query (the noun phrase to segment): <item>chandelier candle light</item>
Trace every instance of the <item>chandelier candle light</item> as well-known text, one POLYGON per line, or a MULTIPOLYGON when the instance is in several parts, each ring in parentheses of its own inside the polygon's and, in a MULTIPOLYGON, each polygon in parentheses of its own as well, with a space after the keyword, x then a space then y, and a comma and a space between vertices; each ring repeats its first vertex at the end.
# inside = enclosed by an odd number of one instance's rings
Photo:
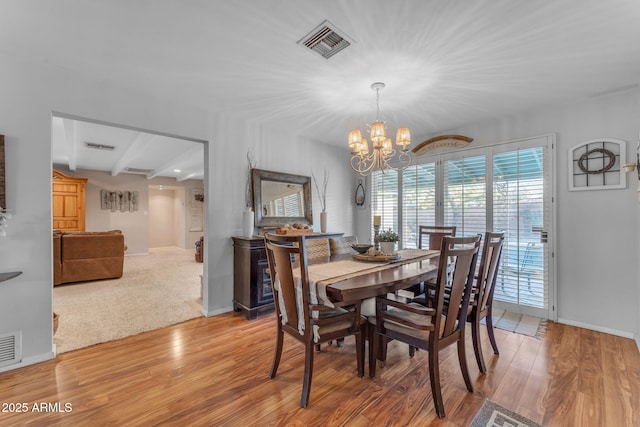
POLYGON ((364 176, 368 175, 374 170, 380 170, 384 173, 388 170, 394 170, 403 169, 411 164, 411 156, 407 148, 411 141, 410 132, 409 128, 398 128, 396 135, 396 145, 401 146, 401 151, 397 159, 400 163, 400 167, 397 168, 390 166, 388 162, 394 158, 396 151, 393 147, 391 139, 387 137, 386 133, 385 122, 381 121, 379 117, 380 110, 379 101, 380 92, 386 85, 381 82, 376 82, 371 85, 371 89, 376 91, 376 105, 377 109, 375 122, 370 125, 370 137, 372 145, 372 150, 369 149, 369 145, 367 140, 362 138, 361 131, 357 129, 348 131, 348 146, 352 149, 351 167, 357 172, 364 176))

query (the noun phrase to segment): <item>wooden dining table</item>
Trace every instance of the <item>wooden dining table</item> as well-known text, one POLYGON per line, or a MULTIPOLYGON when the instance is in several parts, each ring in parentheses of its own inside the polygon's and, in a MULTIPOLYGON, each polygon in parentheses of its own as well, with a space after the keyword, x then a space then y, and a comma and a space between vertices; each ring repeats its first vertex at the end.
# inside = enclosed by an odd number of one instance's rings
MULTIPOLYGON (((400 290, 436 277, 438 272, 438 259, 439 251, 427 250, 399 250, 401 258, 397 260, 381 262, 370 262, 363 265, 355 271, 344 273, 331 277, 324 277, 315 281, 319 298, 322 302, 323 296, 336 305, 353 303, 400 290), (405 255, 408 259, 403 259, 405 255)), ((332 269, 332 263, 351 259, 350 255, 344 255, 330 259, 329 263, 321 265, 311 263, 308 267, 310 277, 317 276, 316 272, 322 269, 326 271, 332 269)))

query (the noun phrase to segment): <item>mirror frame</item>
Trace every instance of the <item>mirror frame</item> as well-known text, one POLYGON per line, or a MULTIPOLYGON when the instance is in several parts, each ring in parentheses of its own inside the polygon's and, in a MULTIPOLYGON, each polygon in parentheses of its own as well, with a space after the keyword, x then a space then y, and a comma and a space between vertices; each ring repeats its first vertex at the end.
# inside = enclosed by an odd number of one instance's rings
POLYGON ((311 197, 311 178, 308 176, 297 175, 270 171, 258 169, 252 169, 251 173, 252 177, 252 186, 253 204, 255 219, 255 226, 260 227, 274 227, 281 226, 287 223, 296 223, 313 224, 313 217, 311 197), (265 217, 262 213, 262 200, 261 187, 262 181, 274 181, 302 185, 303 189, 304 217, 283 217, 271 216, 265 217))
POLYGON ((6 205, 6 197, 5 176, 5 170, 4 139, 4 135, 0 135, 0 208, 4 209, 8 209, 6 205))

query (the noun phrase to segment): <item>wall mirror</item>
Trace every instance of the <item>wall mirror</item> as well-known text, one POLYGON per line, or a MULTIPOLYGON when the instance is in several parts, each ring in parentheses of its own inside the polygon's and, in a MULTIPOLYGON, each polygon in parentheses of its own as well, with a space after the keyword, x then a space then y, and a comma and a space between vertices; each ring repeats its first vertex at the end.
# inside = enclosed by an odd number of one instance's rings
POLYGON ((253 204, 255 215, 255 226, 260 227, 273 227, 295 223, 312 224, 311 181, 311 177, 256 169, 252 169, 253 204))

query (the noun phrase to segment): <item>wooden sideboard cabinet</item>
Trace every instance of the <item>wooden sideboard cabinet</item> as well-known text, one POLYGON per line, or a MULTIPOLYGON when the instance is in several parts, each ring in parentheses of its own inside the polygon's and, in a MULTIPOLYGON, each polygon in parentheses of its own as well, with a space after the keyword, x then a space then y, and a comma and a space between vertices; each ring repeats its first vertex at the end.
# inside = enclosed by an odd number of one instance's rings
MULTIPOLYGON (((234 293, 233 306, 235 311, 243 311, 249 320, 255 319, 259 313, 267 312, 274 309, 274 301, 271 284, 271 280, 265 246, 264 239, 257 237, 250 238, 242 237, 232 237, 234 246, 234 293)), ((325 238, 342 236, 344 233, 314 233, 306 238, 325 238)))
POLYGON ((233 306, 236 311, 243 311, 248 319, 255 319, 259 313, 274 310, 273 296, 264 239, 257 238, 233 237, 234 251, 234 293, 233 306))

